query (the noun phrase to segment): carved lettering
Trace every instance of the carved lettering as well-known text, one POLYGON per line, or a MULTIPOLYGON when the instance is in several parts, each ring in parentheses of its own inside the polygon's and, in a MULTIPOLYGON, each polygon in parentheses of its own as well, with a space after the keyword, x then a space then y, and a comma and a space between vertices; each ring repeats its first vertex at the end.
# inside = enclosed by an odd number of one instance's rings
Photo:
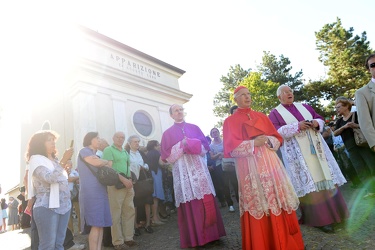
POLYGON ((129 71, 134 74, 138 75, 142 77, 146 77, 152 79, 156 79, 161 77, 161 73, 160 72, 153 69, 148 68, 145 66, 141 64, 124 57, 118 56, 120 55, 115 55, 111 53, 110 55, 110 59, 116 62, 116 65, 118 62, 118 67, 123 70, 129 71))

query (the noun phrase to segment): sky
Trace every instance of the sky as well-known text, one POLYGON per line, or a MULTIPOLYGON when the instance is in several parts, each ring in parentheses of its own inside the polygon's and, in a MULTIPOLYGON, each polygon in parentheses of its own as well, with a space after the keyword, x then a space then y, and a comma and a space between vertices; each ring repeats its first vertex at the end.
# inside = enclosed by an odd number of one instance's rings
MULTIPOLYGON (((371 27, 371 17, 375 8, 375 1, 371 0, 350 1, 346 0, 318 0, 312 1, 290 0, 254 0, 250 1, 238 0, 225 1, 217 0, 146 0, 140 1, 130 0, 114 1, 31 1, 0 4, 0 30, 4 34, 0 44, 1 59, 0 66, 6 72, 0 78, 0 104, 7 104, 10 97, 14 101, 14 96, 7 96, 4 87, 19 91, 18 105, 12 106, 12 110, 22 111, 24 95, 29 95, 35 82, 29 82, 28 77, 36 72, 42 62, 36 48, 47 43, 63 22, 78 23, 187 72, 179 79, 180 89, 193 95, 190 101, 184 105, 186 113, 186 121, 198 125, 207 136, 218 120, 213 114, 213 98, 222 86, 220 78, 227 75, 230 67, 239 63, 243 69, 255 68, 262 60, 263 51, 268 51, 278 57, 281 55, 290 58, 293 73, 302 69, 305 80, 317 80, 326 75, 326 70, 318 60, 319 55, 315 43, 315 35, 325 24, 334 23, 339 16, 345 29, 353 27, 355 35, 366 31, 370 47, 375 48, 375 29, 371 27), (13 79, 14 84, 9 84, 9 78, 13 79), (20 82, 24 84, 19 90, 20 82)), ((0 124, 0 138, 11 142, 0 147, 1 155, 12 147, 17 145, 18 140, 11 137, 9 131, 13 128, 12 124, 0 124)), ((2 163, 0 181, 4 189, 11 186, 9 182, 20 175, 15 169, 4 175, 4 170, 7 166, 2 163)), ((64 52, 53 46, 46 48, 43 58, 50 57, 55 59, 63 56, 64 52)), ((14 112, 0 110, 0 115, 5 112, 12 117, 14 112)), ((59 65, 52 65, 56 67, 64 67, 61 59, 59 65)), ((52 70, 44 74, 53 74, 52 70)))

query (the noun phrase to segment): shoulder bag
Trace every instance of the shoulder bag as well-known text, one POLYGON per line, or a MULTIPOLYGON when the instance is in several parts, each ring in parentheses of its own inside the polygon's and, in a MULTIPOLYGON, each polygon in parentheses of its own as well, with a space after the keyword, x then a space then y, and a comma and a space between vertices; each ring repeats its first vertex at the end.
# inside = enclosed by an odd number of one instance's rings
POLYGON ((153 178, 148 176, 147 175, 145 171, 146 170, 141 169, 140 171, 140 175, 142 172, 145 178, 146 179, 138 180, 137 180, 135 184, 133 184, 135 195, 136 198, 146 197, 152 195, 154 191, 153 180, 153 178))
MULTIPOLYGON (((131 177, 127 177, 125 174, 120 172, 119 174, 126 178, 130 180, 132 180, 133 184, 133 186, 136 182, 137 181, 136 176, 133 171, 129 172, 131 173, 131 177)), ((119 182, 115 184, 116 189, 120 189, 125 188, 125 186, 120 180, 119 182)))
POLYGON ((117 171, 110 167, 104 166, 98 168, 98 171, 94 171, 92 166, 91 166, 83 159, 81 155, 79 155, 81 159, 90 170, 93 174, 97 178, 100 183, 106 186, 113 186, 117 184, 120 181, 119 178, 117 171))
MULTIPOLYGON (((357 145, 357 146, 362 147, 369 147, 369 146, 365 137, 362 132, 360 128, 352 128, 354 133, 354 138, 357 145)), ((356 112, 353 112, 352 118, 352 122, 355 123, 355 116, 356 112)))

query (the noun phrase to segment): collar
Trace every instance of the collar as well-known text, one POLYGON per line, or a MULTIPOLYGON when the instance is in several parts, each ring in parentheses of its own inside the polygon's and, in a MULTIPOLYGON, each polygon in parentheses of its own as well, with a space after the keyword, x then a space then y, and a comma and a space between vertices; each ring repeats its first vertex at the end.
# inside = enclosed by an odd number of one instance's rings
POLYGON ((112 147, 117 150, 121 152, 125 151, 124 150, 123 146, 120 151, 118 147, 117 149, 117 146, 114 144, 112 144, 112 147))
POLYGON ((280 104, 283 105, 285 108, 292 107, 294 106, 294 103, 290 104, 280 104))

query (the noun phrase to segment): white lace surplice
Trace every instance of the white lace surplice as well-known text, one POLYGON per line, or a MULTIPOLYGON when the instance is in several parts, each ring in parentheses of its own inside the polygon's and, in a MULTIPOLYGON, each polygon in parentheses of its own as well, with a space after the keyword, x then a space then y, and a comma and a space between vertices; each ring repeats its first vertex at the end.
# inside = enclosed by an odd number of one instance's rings
MULTIPOLYGON (((298 143, 294 136, 299 133, 298 122, 295 122, 290 124, 282 126, 277 130, 284 139, 283 145, 280 149, 282 153, 284 165, 291 180, 298 197, 302 197, 309 193, 319 190, 311 175, 305 160, 302 154, 298 143)), ((329 169, 330 169, 332 180, 330 187, 324 189, 333 189, 335 184, 339 186, 345 184, 346 180, 341 171, 336 161, 324 139, 322 139, 323 149, 325 153, 329 169)), ((324 126, 324 124, 318 120, 320 127, 324 126)))
POLYGON ((299 201, 283 165, 275 152, 279 147, 280 143, 274 136, 268 136, 274 148, 269 148, 265 146, 258 147, 254 147, 254 140, 243 141, 238 147, 231 152, 231 156, 236 158, 237 176, 239 185, 240 207, 240 217, 245 212, 249 212, 251 216, 257 219, 261 219, 265 215, 273 214, 279 216, 283 210, 289 213, 298 209, 299 201))
MULTIPOLYGON (((173 170, 172 168, 175 197, 176 207, 180 207, 180 203, 185 203, 192 200, 197 199, 203 199, 204 195, 211 194, 216 196, 215 192, 209 171, 207 167, 206 160, 204 156, 198 155, 184 154, 179 142, 172 147, 171 153, 167 160, 169 162, 173 164, 173 170)), ((205 155, 206 150, 202 147, 202 151, 205 155)))

